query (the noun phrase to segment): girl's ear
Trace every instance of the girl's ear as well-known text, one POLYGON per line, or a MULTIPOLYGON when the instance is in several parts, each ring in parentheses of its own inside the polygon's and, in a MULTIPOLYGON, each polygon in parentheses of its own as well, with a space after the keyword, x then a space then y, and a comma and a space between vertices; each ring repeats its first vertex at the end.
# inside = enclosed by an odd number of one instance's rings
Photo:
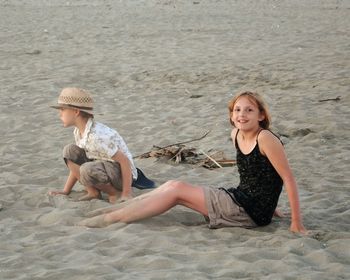
POLYGON ((233 127, 234 125, 233 116, 233 112, 230 112, 230 122, 233 127))
POLYGON ((260 112, 258 120, 259 120, 260 123, 262 121, 265 120, 265 118, 266 118, 264 113, 260 112))

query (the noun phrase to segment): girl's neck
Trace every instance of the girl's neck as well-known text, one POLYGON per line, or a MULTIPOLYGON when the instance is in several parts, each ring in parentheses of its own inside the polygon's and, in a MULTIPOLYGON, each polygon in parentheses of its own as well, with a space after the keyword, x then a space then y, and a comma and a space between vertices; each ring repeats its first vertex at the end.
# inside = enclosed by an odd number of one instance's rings
POLYGON ((75 125, 78 128, 80 136, 84 136, 83 135, 85 131, 86 125, 89 119, 88 118, 84 118, 81 117, 77 118, 75 125))
POLYGON ((255 141, 257 135, 262 128, 259 126, 255 129, 254 129, 247 131, 240 130, 239 132, 241 136, 241 138, 244 142, 245 141, 249 142, 254 140, 255 141))

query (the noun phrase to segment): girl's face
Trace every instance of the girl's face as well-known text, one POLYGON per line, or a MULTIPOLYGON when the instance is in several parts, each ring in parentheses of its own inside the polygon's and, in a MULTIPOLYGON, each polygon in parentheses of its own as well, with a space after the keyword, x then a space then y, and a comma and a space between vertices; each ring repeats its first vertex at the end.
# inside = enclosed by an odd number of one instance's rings
POLYGON ((259 122, 265 119, 264 115, 263 115, 260 111, 256 103, 252 101, 247 97, 245 96, 241 96, 236 102, 233 108, 233 113, 232 111, 231 119, 235 126, 237 128, 244 131, 248 131, 256 129, 259 127, 259 122))
POLYGON ((62 122, 64 127, 67 127, 75 125, 75 122, 79 114, 79 110, 72 109, 68 108, 62 108, 60 109, 59 110, 60 114, 60 118, 62 122))

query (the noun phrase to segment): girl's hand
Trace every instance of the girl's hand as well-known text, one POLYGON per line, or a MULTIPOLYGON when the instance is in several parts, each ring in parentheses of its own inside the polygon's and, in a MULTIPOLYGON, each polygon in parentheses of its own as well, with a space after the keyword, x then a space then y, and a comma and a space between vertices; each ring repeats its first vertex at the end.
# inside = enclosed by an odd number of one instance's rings
POLYGON ((287 217, 286 216, 280 209, 276 208, 273 215, 276 217, 281 218, 287 217))
POLYGON ((304 235, 307 235, 309 233, 305 228, 301 222, 292 222, 290 227, 290 231, 296 233, 300 233, 304 235))

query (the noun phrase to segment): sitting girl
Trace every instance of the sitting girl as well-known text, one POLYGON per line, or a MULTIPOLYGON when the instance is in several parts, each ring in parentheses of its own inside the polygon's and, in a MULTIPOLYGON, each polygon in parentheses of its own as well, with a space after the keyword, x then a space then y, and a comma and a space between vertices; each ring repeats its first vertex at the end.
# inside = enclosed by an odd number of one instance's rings
POLYGON ((243 92, 234 97, 229 103, 229 116, 233 129, 231 135, 233 143, 237 151, 237 163, 240 180, 238 188, 220 189, 205 188, 178 181, 169 181, 158 188, 150 192, 135 198, 121 205, 117 208, 110 208, 97 210, 92 213, 98 216, 84 220, 78 224, 89 227, 103 227, 118 222, 129 223, 161 214, 177 205, 182 205, 192 209, 204 215, 208 222, 210 228, 215 228, 231 226, 249 228, 268 225, 276 209, 283 184, 286 189, 291 209, 291 222, 290 231, 295 232, 306 233, 301 218, 297 185, 288 163, 282 143, 269 129, 270 123, 270 115, 266 105, 258 94, 250 92, 243 92))

